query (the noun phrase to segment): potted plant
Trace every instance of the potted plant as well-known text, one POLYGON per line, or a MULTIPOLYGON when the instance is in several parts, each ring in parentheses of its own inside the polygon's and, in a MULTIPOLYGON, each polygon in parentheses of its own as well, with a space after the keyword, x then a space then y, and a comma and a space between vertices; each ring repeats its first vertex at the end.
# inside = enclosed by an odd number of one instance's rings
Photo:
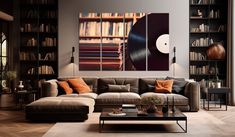
POLYGON ((141 100, 141 105, 146 107, 147 114, 148 113, 153 113, 157 111, 157 109, 156 105, 161 105, 163 102, 163 98, 159 97, 143 97, 141 100))
POLYGON ((15 81, 13 80, 15 80, 17 76, 16 71, 5 71, 3 74, 3 79, 7 81, 7 85, 10 90, 11 91, 7 91, 9 92, 14 91, 15 83, 15 81))

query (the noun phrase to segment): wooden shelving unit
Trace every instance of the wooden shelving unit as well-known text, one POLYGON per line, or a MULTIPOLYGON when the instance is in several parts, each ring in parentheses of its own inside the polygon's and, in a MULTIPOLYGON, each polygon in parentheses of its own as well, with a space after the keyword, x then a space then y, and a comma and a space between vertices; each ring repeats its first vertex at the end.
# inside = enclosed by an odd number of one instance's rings
POLYGON ((206 51, 209 45, 215 42, 219 42, 223 44, 226 51, 227 47, 227 31, 226 27, 227 23, 227 0, 190 0, 190 5, 189 22, 190 20, 189 30, 190 34, 189 35, 190 38, 189 43, 189 75, 190 79, 195 79, 197 82, 203 79, 207 80, 211 80, 215 79, 215 70, 218 69, 218 76, 221 81, 222 79, 222 86, 226 86, 226 71, 227 59, 223 60, 208 60, 206 55, 206 51))
POLYGON ((38 81, 42 79, 50 79, 58 77, 58 0, 22 0, 20 3, 20 45, 19 60, 20 58, 20 80, 30 80, 33 88, 38 89, 38 81))

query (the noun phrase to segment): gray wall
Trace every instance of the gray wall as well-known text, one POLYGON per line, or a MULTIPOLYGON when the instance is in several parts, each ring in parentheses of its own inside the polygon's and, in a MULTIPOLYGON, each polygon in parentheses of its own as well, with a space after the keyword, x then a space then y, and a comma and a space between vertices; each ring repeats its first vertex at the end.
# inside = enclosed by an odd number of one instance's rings
POLYGON ((173 76, 173 64, 172 66, 171 61, 173 54, 173 47, 176 46, 177 47, 176 56, 175 73, 177 77, 182 77, 189 78, 188 73, 189 63, 188 59, 189 51, 189 0, 128 0, 59 0, 59 76, 70 76, 74 75, 87 76, 128 76, 132 77, 137 76, 141 77, 146 76, 154 77, 155 76, 173 76), (141 12, 150 13, 148 12, 157 13, 169 13, 170 26, 170 43, 171 47, 170 58, 170 71, 105 71, 78 71, 78 12, 141 12), (75 46, 75 65, 69 64, 71 55, 72 47, 75 46))

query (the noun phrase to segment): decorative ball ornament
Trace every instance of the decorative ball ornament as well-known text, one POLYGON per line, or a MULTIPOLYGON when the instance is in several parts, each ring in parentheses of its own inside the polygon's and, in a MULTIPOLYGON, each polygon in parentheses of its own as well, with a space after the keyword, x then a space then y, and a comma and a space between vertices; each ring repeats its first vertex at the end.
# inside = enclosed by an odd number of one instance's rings
POLYGON ((220 43, 214 43, 210 45, 209 46, 207 50, 207 58, 211 60, 221 60, 225 59, 225 55, 226 53, 224 48, 222 44, 220 43))

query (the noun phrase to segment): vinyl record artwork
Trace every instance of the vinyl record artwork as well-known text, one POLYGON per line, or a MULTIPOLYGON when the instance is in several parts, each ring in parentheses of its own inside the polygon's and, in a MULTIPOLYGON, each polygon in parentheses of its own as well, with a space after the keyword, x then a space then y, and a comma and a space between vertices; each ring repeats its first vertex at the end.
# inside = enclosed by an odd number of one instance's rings
POLYGON ((156 71, 169 70, 169 13, 151 13, 149 14, 141 13, 87 13, 85 14, 80 14, 79 25, 79 70, 106 71, 106 70, 117 71, 147 71, 145 70, 156 71))

